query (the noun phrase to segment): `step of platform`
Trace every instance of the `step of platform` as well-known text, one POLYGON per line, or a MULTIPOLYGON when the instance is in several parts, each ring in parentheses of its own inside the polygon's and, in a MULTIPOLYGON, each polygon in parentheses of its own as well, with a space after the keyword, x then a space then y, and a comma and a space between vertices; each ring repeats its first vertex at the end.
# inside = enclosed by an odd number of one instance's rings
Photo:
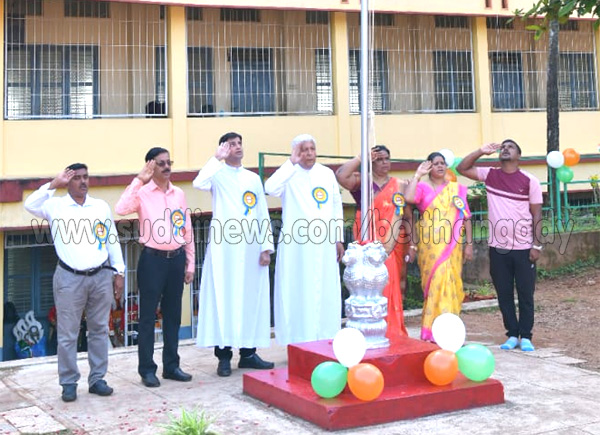
POLYGON ((441 387, 433 385, 426 380, 423 371, 424 360, 431 351, 438 349, 436 345, 408 338, 391 344, 389 348, 368 351, 362 362, 370 362, 383 372, 385 386, 380 398, 370 402, 361 401, 352 395, 347 388, 334 399, 323 399, 313 391, 310 380, 313 368, 325 361, 335 361, 331 339, 288 346, 288 368, 247 373, 243 377, 243 389, 244 393, 329 430, 345 429, 419 417, 446 412, 504 403, 504 391, 501 382, 490 379, 479 383, 471 381, 459 374, 452 384, 441 387))

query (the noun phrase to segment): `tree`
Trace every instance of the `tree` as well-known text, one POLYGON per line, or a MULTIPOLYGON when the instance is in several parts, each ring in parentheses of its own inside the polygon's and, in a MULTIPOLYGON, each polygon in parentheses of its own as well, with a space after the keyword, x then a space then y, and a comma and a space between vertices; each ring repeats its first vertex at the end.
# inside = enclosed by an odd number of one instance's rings
MULTIPOLYGON (((525 19, 541 16, 541 23, 526 26, 530 30, 535 30, 535 38, 540 39, 543 34, 548 32, 549 46, 547 70, 547 87, 546 91, 547 97, 547 152, 559 151, 559 99, 558 80, 559 58, 559 25, 567 22, 572 15, 582 16, 590 14, 596 17, 600 17, 600 0, 538 0, 528 11, 516 10, 514 14, 525 19)), ((555 179, 555 171, 552 167, 548 175, 550 197, 554 199, 555 187, 551 180, 555 179)), ((596 21, 595 25, 596 29, 600 22, 596 21)))

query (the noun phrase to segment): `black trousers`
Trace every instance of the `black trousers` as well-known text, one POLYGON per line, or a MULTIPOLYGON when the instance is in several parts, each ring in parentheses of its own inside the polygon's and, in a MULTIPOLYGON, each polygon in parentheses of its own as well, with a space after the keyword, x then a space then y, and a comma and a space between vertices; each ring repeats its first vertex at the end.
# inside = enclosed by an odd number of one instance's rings
POLYGON ((507 331, 506 336, 511 336, 531 339, 534 320, 534 295, 536 276, 536 265, 529 260, 529 250, 508 250, 489 247, 490 272, 497 294, 499 307, 502 315, 504 326, 507 331), (517 318, 514 296, 515 284, 516 288, 519 306, 519 314, 517 318))
POLYGON ((153 255, 144 249, 140 257, 137 272, 138 285, 140 294, 138 344, 138 373, 143 376, 156 373, 157 367, 153 360, 154 344, 154 335, 156 312, 159 301, 161 305, 163 338, 164 345, 162 354, 163 373, 170 373, 179 367, 178 343, 181 318, 183 285, 184 281, 186 255, 183 251, 175 257, 169 258, 153 255))
MULTIPOLYGON (((230 345, 223 348, 216 346, 214 348, 214 355, 220 360, 226 359, 230 360, 233 355, 230 345)), ((239 351, 240 357, 248 357, 252 355, 256 352, 256 348, 240 348, 239 351)))

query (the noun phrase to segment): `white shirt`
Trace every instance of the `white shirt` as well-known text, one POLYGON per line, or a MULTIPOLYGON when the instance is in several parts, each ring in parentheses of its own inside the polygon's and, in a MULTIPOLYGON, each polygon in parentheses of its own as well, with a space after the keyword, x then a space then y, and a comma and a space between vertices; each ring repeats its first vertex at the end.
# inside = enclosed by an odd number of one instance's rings
MULTIPOLYGON (((53 197, 56 189, 49 189, 50 183, 46 183, 26 199, 24 205, 27 211, 40 218, 47 220, 49 225, 57 255, 62 261, 75 270, 85 270, 98 267, 110 259, 110 264, 120 273, 124 273, 125 268, 118 236, 109 206, 105 201, 93 198, 87 195, 83 206, 76 203, 70 195, 59 197, 53 197)), ((32 225, 41 225, 47 222, 32 222, 32 225)))

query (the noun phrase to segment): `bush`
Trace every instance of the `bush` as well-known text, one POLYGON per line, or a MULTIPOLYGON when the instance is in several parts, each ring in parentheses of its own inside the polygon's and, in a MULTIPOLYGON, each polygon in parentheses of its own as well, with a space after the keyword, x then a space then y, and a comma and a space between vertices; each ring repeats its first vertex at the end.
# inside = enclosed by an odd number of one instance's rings
POLYGON ((209 426, 216 420, 209 416, 203 411, 199 411, 196 409, 189 412, 182 408, 180 416, 169 416, 170 420, 169 424, 160 426, 164 429, 163 435, 217 435, 217 433, 210 430, 209 426))

